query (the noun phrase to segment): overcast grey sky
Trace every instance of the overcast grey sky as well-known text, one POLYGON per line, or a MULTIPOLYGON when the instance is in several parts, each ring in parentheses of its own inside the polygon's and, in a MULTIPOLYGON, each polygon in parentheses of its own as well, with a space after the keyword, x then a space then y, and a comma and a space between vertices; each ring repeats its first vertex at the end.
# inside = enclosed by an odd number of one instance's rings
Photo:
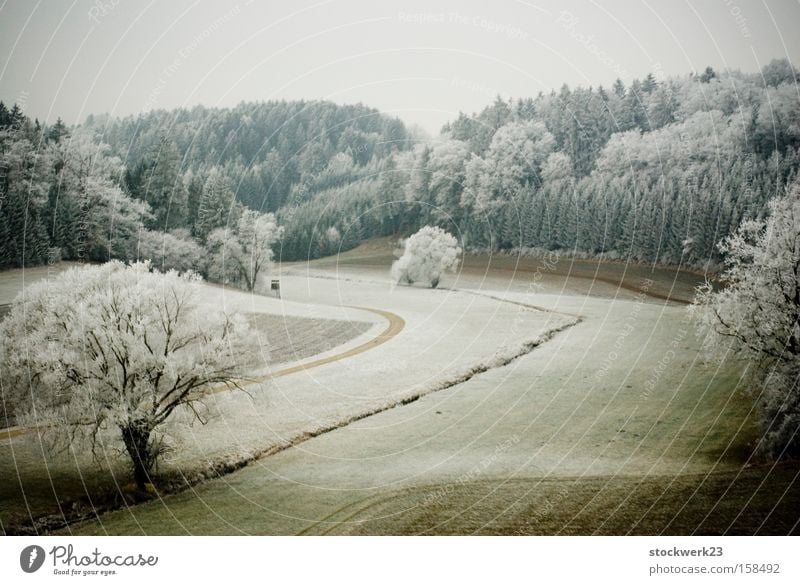
POLYGON ((97 0, 75 1, 5 0, 0 6, 0 100, 21 103, 29 115, 52 121, 59 115, 71 124, 91 113, 131 114, 150 109, 197 105, 230 106, 242 101, 277 99, 327 99, 341 103, 363 102, 434 132, 460 111, 475 112, 498 96, 530 97, 563 85, 610 85, 617 76, 626 80, 653 72, 659 77, 698 71, 707 66, 755 71, 775 57, 787 57, 800 64, 800 3, 796 0, 605 1, 589 2, 533 0, 381 2, 356 0, 246 1, 237 2, 97 0))

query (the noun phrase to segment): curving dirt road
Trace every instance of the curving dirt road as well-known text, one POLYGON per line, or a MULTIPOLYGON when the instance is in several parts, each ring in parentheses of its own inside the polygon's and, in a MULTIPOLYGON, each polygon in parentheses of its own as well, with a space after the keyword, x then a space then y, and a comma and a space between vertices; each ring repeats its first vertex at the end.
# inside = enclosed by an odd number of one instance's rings
POLYGON ((385 318, 388 322, 387 328, 378 335, 370 340, 351 349, 327 357, 314 360, 283 369, 255 379, 250 383, 260 382, 321 366, 363 353, 384 344, 400 333, 405 327, 405 319, 394 313, 378 309, 354 306, 349 308, 367 311, 385 318))
MULTIPOLYGON (((251 378, 238 382, 238 387, 244 387, 314 368, 348 358, 365 352, 375 348, 387 342, 400 333, 405 327, 405 320, 397 314, 387 311, 365 307, 348 307, 370 312, 385 318, 388 322, 387 328, 374 338, 348 350, 329 356, 305 362, 276 371, 266 375, 251 378)), ((0 440, 6 440, 35 431, 38 427, 14 427, 0 430, 0 440)), ((230 385, 221 384, 210 388, 207 394, 215 394, 233 389, 230 385)))
MULTIPOLYGON (((188 494, 110 514, 70 529, 73 534, 218 534, 433 534, 626 533, 690 532, 701 529, 710 497, 717 496, 736 510, 713 521, 712 529, 721 533, 743 506, 740 499, 725 498, 723 491, 740 470, 739 452, 750 442, 747 405, 731 389, 737 385, 737 372, 723 372, 698 361, 698 341, 689 336, 683 308, 640 301, 614 301, 562 295, 557 292, 534 297, 545 310, 584 315, 586 320, 518 359, 419 398, 313 435, 301 448, 286 448, 218 480, 207 481, 188 494), (698 487, 698 477, 715 481, 683 513, 684 505, 698 487), (673 349, 668 369, 658 369, 669 347, 673 349)), ((491 291, 506 298, 503 307, 526 302, 530 297, 522 286, 519 292, 491 291)), ((408 312, 410 340, 416 334, 413 310, 408 312)), ((408 290, 403 295, 436 298, 421 291, 408 290)), ((482 294, 464 296, 482 302, 482 294)), ((504 325, 492 322, 493 331, 504 325)))

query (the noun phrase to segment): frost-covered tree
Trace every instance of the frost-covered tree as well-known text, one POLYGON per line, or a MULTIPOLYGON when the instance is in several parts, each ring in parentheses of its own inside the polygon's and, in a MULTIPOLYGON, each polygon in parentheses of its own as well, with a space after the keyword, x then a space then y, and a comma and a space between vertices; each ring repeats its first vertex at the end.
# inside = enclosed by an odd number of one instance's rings
POLYGON ((179 153, 173 141, 166 137, 162 137, 156 152, 152 156, 152 162, 147 170, 146 191, 146 200, 153 207, 154 215, 153 228, 164 230, 174 229, 185 225, 188 195, 181 174, 181 162, 179 153))
POLYGON ((393 263, 391 271, 393 279, 398 283, 412 284, 416 282, 423 282, 434 288, 438 285, 442 274, 456 269, 459 263, 459 258, 461 250, 455 237, 438 227, 426 226, 404 241, 404 250, 402 255, 393 263))
POLYGON ((282 228, 278 227, 274 214, 263 214, 250 210, 243 210, 239 219, 236 231, 220 228, 215 230, 209 235, 207 247, 211 254, 209 269, 209 277, 219 282, 236 286, 248 291, 261 290, 264 276, 269 270, 272 264, 273 254, 272 247, 282 236, 282 228))
POLYGON ((542 122, 511 122, 500 128, 494 135, 485 157, 473 157, 468 163, 466 173, 466 188, 462 196, 462 203, 473 206, 478 209, 493 208, 507 204, 519 191, 527 189, 540 182, 539 175, 542 165, 554 148, 554 138, 542 122))
MULTIPOLYGON (((48 200, 49 183, 46 165, 41 164, 43 156, 37 152, 35 143, 20 132, 0 128, 0 267, 29 265, 47 261, 47 234, 46 207, 48 200)), ((13 120, 13 111, 7 115, 13 120)))
POLYGON ((0 324, 0 368, 4 399, 12 401, 22 422, 36 426, 54 439, 50 444, 55 448, 88 443, 94 450, 111 433, 120 440, 132 463, 134 477, 140 488, 151 481, 152 472, 163 447, 164 425, 177 409, 187 409, 202 421, 198 404, 209 385, 221 383, 237 385, 235 350, 243 332, 244 324, 192 301, 199 278, 191 274, 151 272, 148 263, 126 265, 116 261, 102 265, 69 269, 51 280, 31 285, 15 302, 9 315, 0 324))
POLYGON ((751 362, 763 416, 763 434, 760 447, 774 457, 800 455, 800 298, 800 184, 796 184, 789 194, 769 202, 769 217, 764 221, 745 221, 734 234, 722 241, 719 247, 725 255, 726 270, 723 275, 724 287, 715 291, 709 283, 699 289, 694 308, 701 315, 700 322, 708 334, 707 338, 712 347, 731 349, 751 362))
POLYGON ((62 245, 67 256, 83 260, 105 261, 111 258, 124 258, 130 240, 135 237, 143 223, 151 218, 149 207, 142 201, 133 199, 123 191, 115 181, 122 173, 122 163, 117 157, 111 156, 107 145, 95 143, 92 134, 86 131, 79 131, 57 145, 55 166, 58 170, 55 186, 51 193, 54 204, 52 229, 60 229, 61 235, 56 241, 62 245))
POLYGON ((336 254, 339 250, 342 240, 341 234, 336 226, 330 226, 325 231, 319 242, 320 256, 326 256, 336 254))
POLYGON ((466 162, 469 155, 468 144, 457 140, 447 140, 433 147, 431 152, 428 166, 430 173, 429 187, 434 207, 433 216, 437 221, 451 222, 458 218, 460 214, 459 206, 466 176, 466 162))
POLYGON ((572 161, 568 155, 560 152, 549 155, 543 166, 542 173, 543 179, 549 182, 552 182, 569 179, 572 175, 572 161))
POLYGON ((164 272, 171 270, 182 272, 190 271, 203 272, 205 265, 206 251, 191 236, 187 229, 174 230, 170 232, 158 232, 142 229, 133 244, 134 250, 130 255, 139 261, 149 260, 152 266, 164 272))
POLYGON ((765 65, 762 69, 763 82, 768 86, 772 86, 776 87, 782 84, 789 84, 794 85, 798 78, 798 72, 790 62, 786 59, 773 59, 769 64, 765 65))

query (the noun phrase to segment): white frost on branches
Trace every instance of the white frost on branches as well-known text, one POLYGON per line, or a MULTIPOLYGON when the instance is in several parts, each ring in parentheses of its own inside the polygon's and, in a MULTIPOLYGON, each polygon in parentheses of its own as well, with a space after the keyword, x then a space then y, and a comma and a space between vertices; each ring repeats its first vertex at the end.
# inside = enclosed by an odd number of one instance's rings
POLYGON ((800 453, 800 348, 800 184, 786 196, 774 199, 769 204, 770 215, 766 221, 744 221, 735 234, 722 241, 719 247, 726 256, 726 269, 722 277, 726 286, 716 291, 709 283, 699 289, 693 309, 700 317, 700 323, 708 334, 707 341, 712 348, 730 349, 753 363, 763 411, 764 434, 761 447, 775 457, 800 453))
POLYGON ((428 284, 433 288, 437 286, 443 273, 455 270, 459 263, 459 257, 462 251, 455 237, 438 227, 425 226, 416 233, 404 241, 404 251, 401 257, 393 263, 391 273, 395 282, 410 284, 421 282, 428 284))
POLYGON ((272 246, 282 236, 283 228, 278 227, 274 214, 263 214, 250 210, 243 210, 239 219, 235 232, 225 228, 218 228, 209 235, 207 247, 211 253, 210 263, 208 271, 209 277, 217 281, 250 291, 258 290, 263 292, 266 287, 264 278, 271 268, 273 256, 272 246))
POLYGON ((103 265, 73 268, 48 281, 32 285, 16 301, 9 315, 0 325, 0 362, 5 398, 13 401, 24 422, 38 426, 54 438, 53 445, 70 445, 88 440, 93 449, 101 431, 116 430, 133 464, 134 477, 141 487, 148 481, 161 449, 160 428, 177 408, 188 408, 202 421, 199 401, 210 384, 233 383, 237 376, 234 347, 241 341, 246 325, 223 314, 193 305, 193 298, 199 277, 189 274, 151 272, 149 262, 127 265, 114 261, 103 265))
POLYGON ((152 266, 164 272, 171 270, 176 270, 180 272, 194 271, 199 272, 203 270, 205 263, 205 251, 191 236, 187 230, 183 229, 174 230, 170 232, 159 232, 142 229, 134 243, 135 249, 132 255, 140 261, 150 260, 152 266))

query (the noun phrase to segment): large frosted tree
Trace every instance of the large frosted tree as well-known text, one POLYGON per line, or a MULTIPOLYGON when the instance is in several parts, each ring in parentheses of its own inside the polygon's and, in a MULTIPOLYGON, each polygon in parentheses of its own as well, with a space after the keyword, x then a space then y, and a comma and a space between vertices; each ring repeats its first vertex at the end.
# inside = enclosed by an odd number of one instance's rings
POLYGON ((177 409, 186 409, 200 418, 199 401, 211 384, 236 384, 236 351, 245 325, 223 314, 196 306, 194 298, 197 276, 153 273, 146 262, 128 265, 115 261, 103 265, 69 269, 51 280, 32 285, 16 301, 10 314, 0 324, 0 370, 4 400, 12 403, 23 422, 34 425, 53 438, 53 447, 88 444, 93 448, 111 432, 119 439, 130 459, 135 480, 140 487, 151 482, 152 472, 162 450, 165 424, 177 409))
POLYGON ((775 457, 800 454, 800 337, 800 184, 796 184, 788 195, 769 201, 769 218, 764 221, 745 221, 732 236, 724 239, 719 248, 725 255, 724 286, 715 291, 709 284, 699 289, 695 304, 711 345, 726 350, 730 349, 750 362, 763 415, 763 433, 761 445, 766 452, 775 457))
POLYGON ((404 252, 393 264, 391 271, 395 282, 400 283, 411 284, 418 282, 429 284, 431 288, 437 287, 443 273, 454 270, 458 267, 461 250, 455 237, 438 227, 426 226, 404 241, 404 252))

